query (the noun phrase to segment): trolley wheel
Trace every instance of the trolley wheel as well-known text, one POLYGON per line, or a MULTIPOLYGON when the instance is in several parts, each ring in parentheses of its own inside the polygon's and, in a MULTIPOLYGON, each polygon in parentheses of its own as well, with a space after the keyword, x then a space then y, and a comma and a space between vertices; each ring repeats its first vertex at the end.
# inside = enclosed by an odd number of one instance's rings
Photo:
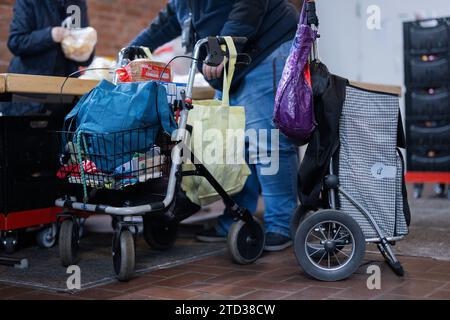
POLYGON ((401 277, 403 277, 405 272, 404 271, 403 267, 399 261, 398 260, 394 261, 388 254, 381 244, 377 244, 377 246, 379 250, 383 256, 385 260, 389 266, 393 271, 395 274, 401 277))
POLYGON ((338 281, 347 278, 355 272, 361 264, 365 254, 365 239, 362 230, 356 221, 348 215, 342 212, 335 210, 321 210, 303 220, 298 229, 295 237, 294 246, 295 254, 298 262, 303 269, 305 273, 314 278, 324 281, 338 281), (312 247, 315 252, 310 252, 312 247), (321 252, 320 257, 316 252, 321 252))
POLYGON ((116 230, 118 223, 119 219, 117 217, 113 216, 111 216, 111 228, 114 230, 116 230))
POLYGON ((156 250, 163 251, 167 250, 173 247, 177 237, 178 231, 178 223, 174 222, 166 222, 162 219, 157 219, 147 216, 143 216, 143 232, 144 238, 147 244, 152 248, 156 250))
POLYGON ((4 239, 3 238, 3 242, 5 253, 9 255, 14 253, 15 252, 18 241, 16 236, 12 235, 6 235, 4 239))
POLYGON ((113 243, 113 264, 115 273, 118 280, 124 282, 130 280, 130 279, 134 273, 135 265, 135 243, 133 235, 131 231, 127 229, 123 229, 123 230, 119 232, 115 232, 113 243))
POLYGON ((59 250, 61 262, 64 267, 68 267, 69 266, 77 263, 79 259, 78 255, 79 247, 79 232, 77 227, 72 219, 67 219, 62 222, 60 227, 59 236, 59 250))
POLYGON ((79 234, 79 239, 82 239, 84 237, 85 231, 85 226, 86 218, 81 218, 80 217, 78 226, 79 234))
POLYGON ((56 237, 53 233, 53 228, 54 227, 51 226, 40 229, 36 235, 36 242, 39 247, 45 249, 51 248, 55 245, 56 241, 56 237))
POLYGON ((228 249, 234 262, 244 265, 252 263, 260 257, 263 251, 265 243, 265 235, 262 223, 257 218, 253 218, 252 222, 247 222, 240 220, 234 222, 230 228, 227 241, 228 249))

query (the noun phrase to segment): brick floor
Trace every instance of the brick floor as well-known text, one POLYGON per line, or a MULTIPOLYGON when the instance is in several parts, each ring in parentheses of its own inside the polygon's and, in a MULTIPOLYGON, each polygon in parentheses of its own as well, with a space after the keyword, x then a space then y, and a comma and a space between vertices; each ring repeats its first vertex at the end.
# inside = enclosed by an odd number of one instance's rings
POLYGON ((158 270, 144 274, 140 274, 127 283, 116 282, 72 294, 43 291, 30 288, 0 284, 0 299, 28 299, 32 300, 53 299, 112 299, 116 300, 175 299, 293 299, 388 299, 393 300, 416 299, 450 299, 450 261, 440 261, 429 258, 399 257, 406 269, 406 277, 400 278, 393 274, 378 254, 368 253, 366 257, 367 263, 348 279, 340 282, 320 282, 309 278, 300 270, 291 249, 278 253, 266 254, 252 266, 241 266, 233 264, 226 254, 207 258, 171 268, 158 270), (367 276, 365 272, 367 265, 376 263, 382 269, 381 290, 368 290, 366 284, 367 276))

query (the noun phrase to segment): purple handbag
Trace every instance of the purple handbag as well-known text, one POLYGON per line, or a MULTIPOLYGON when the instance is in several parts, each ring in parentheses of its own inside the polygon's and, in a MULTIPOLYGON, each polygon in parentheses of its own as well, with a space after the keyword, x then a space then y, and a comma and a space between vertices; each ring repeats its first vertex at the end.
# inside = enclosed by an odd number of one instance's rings
POLYGON ((275 100, 273 119, 275 126, 285 135, 301 145, 307 143, 316 127, 313 105, 313 95, 309 65, 309 58, 315 41, 317 37, 317 33, 308 23, 306 6, 308 1, 304 1, 297 32, 292 44, 290 54, 286 62, 281 79, 279 83, 275 100))

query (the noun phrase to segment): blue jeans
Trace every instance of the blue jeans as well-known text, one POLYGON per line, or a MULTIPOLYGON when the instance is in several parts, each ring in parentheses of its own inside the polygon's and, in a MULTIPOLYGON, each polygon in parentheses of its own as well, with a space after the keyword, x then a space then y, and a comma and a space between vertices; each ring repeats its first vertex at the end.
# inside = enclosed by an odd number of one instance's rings
MULTIPOLYGON (((264 201, 264 222, 266 232, 275 232, 290 237, 289 226, 290 218, 297 205, 297 192, 298 148, 294 145, 284 136, 280 133, 278 146, 270 140, 271 130, 275 128, 272 121, 275 94, 274 87, 278 83, 291 47, 290 41, 283 44, 248 74, 243 80, 238 90, 230 98, 230 105, 235 106, 244 106, 246 115, 246 129, 267 130, 267 148, 261 143, 264 136, 259 135, 256 144, 254 139, 246 139, 247 155, 251 172, 242 191, 233 197, 239 206, 247 208, 250 212, 255 213, 260 192, 260 190, 264 201), (279 159, 277 164, 267 162, 275 154, 279 154, 279 159), (279 168, 276 174, 267 174, 267 170, 270 166, 279 168), (259 158, 249 161, 249 155, 258 153, 259 158), (266 152, 268 157, 262 156, 266 152)), ((226 235, 234 219, 226 211, 218 220, 216 228, 219 234, 226 235)))

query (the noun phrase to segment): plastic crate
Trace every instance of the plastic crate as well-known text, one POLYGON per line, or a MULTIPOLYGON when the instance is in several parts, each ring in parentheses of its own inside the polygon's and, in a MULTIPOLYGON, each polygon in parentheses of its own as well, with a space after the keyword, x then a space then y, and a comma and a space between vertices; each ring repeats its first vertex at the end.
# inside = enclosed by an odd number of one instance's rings
POLYGON ((448 53, 444 54, 431 54, 416 56, 405 55, 405 80, 407 88, 430 88, 446 86, 450 83, 450 59, 448 53))
POLYGON ((450 172, 450 154, 443 151, 430 150, 425 153, 418 153, 420 152, 413 153, 408 154, 408 171, 436 172, 450 172))
POLYGON ((408 91, 406 95, 406 115, 408 119, 415 120, 450 120, 450 90, 445 87, 444 88, 430 89, 417 89, 408 91))
POLYGON ((408 145, 414 147, 420 147, 431 148, 441 146, 450 146, 450 122, 434 122, 428 121, 428 122, 414 122, 408 124, 408 145), (427 123, 434 124, 431 126, 426 126, 427 123))
POLYGON ((420 54, 439 53, 447 52, 450 45, 450 18, 442 18, 438 19, 433 19, 418 21, 404 23, 404 45, 406 53, 414 55, 420 54))
POLYGON ((52 207, 55 199, 59 196, 59 182, 55 174, 58 168, 58 162, 54 155, 58 150, 58 146, 50 131, 61 128, 63 120, 48 116, 42 116, 6 116, 0 117, 0 152, 2 156, 0 161, 1 165, 0 176, 0 213, 7 214, 12 212, 43 208, 52 207))

